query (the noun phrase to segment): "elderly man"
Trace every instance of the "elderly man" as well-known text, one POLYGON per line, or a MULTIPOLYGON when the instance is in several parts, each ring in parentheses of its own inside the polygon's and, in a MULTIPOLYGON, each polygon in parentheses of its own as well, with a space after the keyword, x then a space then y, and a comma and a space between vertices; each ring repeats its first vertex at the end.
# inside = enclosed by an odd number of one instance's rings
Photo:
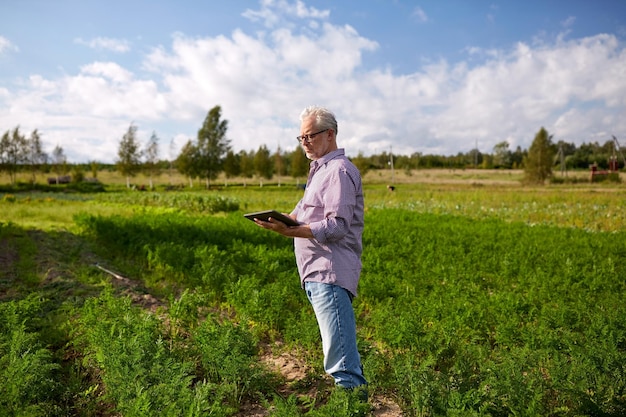
POLYGON ((337 147, 336 137, 338 132, 335 115, 323 107, 312 106, 304 109, 300 116, 300 134, 297 138, 311 162, 311 167, 304 194, 290 215, 299 225, 290 227, 272 217, 266 221, 255 219, 257 225, 294 239, 295 254, 302 285, 315 312, 322 340, 325 371, 333 377, 336 385, 350 390, 358 388, 361 398, 367 398, 366 384, 356 341, 356 327, 352 300, 356 295, 361 268, 362 236, 364 224, 364 201, 360 174, 358 170, 347 158, 343 149, 337 147))

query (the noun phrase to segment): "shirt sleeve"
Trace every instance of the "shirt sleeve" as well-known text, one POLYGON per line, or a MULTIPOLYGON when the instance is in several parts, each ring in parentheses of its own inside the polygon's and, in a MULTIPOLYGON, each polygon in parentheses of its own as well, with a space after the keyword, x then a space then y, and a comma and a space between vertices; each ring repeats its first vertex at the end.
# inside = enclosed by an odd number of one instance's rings
POLYGON ((299 214, 301 210, 302 200, 300 200, 296 205, 292 211, 291 210, 290 216, 295 216, 296 219, 298 219, 298 214, 299 214))
POLYGON ((340 169, 336 174, 329 176, 325 185, 324 202, 324 219, 320 221, 310 223, 311 231, 317 241, 321 243, 331 242, 339 240, 345 237, 349 232, 350 225, 356 203, 356 191, 354 182, 345 169, 340 169))

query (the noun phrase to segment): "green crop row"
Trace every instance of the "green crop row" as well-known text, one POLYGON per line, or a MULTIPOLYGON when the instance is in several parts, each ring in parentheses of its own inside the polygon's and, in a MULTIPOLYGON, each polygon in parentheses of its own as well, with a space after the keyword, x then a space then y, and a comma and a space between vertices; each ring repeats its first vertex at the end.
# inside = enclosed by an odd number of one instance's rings
POLYGON ((41 318, 45 309, 45 302, 35 294, 21 300, 0 303, 0 414, 10 416, 35 416, 56 415, 59 409, 56 399, 62 392, 59 382, 59 373, 60 365, 43 341, 41 334, 41 318))
POLYGON ((400 388, 401 401, 417 410, 416 415, 620 415, 626 412, 626 309, 624 303, 626 265, 623 261, 626 248, 624 233, 591 233, 580 230, 549 227, 529 227, 520 223, 505 223, 495 220, 476 221, 465 218, 416 214, 402 210, 382 210, 370 213, 367 237, 369 252, 366 256, 359 307, 365 334, 385 352, 394 352, 386 358, 391 376, 384 384, 389 389, 400 388))
MULTIPOLYGON (((623 233, 591 233, 577 229, 507 223, 494 219, 478 221, 463 217, 423 214, 401 209, 374 209, 367 212, 363 276, 356 304, 366 367, 373 386, 395 395, 410 415, 591 415, 599 413, 617 416, 626 411, 626 333, 624 295, 626 241, 623 233)), ((315 322, 300 288, 293 261, 291 242, 256 227, 236 214, 224 217, 196 217, 179 214, 145 214, 133 218, 84 216, 78 220, 100 245, 138 263, 136 271, 151 286, 166 285, 193 288, 208 295, 207 301, 232 309, 239 321, 249 324, 257 335, 281 338, 315 352, 318 342, 315 322)))
MULTIPOLYGON (((85 366, 96 368, 104 386, 101 399, 115 405, 115 410, 128 417, 152 415, 167 416, 228 416, 236 412, 239 404, 244 398, 257 396, 270 392, 272 376, 260 367, 257 358, 257 345, 251 334, 243 327, 226 322, 221 324, 210 317, 188 329, 181 327, 181 319, 188 316, 179 314, 174 317, 160 318, 132 305, 130 298, 117 298, 109 291, 105 291, 102 296, 88 300, 78 311, 72 338, 75 349, 84 355, 85 366), (177 331, 173 334, 164 323, 171 323, 172 319, 176 321, 177 331), (189 332, 182 338, 183 328, 189 332)), ((189 302, 184 297, 172 305, 172 311, 180 313, 189 302)))
POLYGON ((201 193, 170 193, 142 192, 128 193, 114 193, 94 195, 94 199, 98 202, 156 207, 184 210, 188 212, 197 213, 206 213, 229 212, 235 211, 239 209, 239 203, 235 200, 231 198, 201 193))

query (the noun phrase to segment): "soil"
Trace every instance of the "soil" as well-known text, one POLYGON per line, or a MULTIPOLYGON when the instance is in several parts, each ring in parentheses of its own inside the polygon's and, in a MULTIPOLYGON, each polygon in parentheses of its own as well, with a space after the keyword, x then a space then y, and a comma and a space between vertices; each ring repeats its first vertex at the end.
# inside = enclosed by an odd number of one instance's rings
MULTIPOLYGON (((261 356, 261 361, 271 369, 278 371, 285 380, 284 390, 283 395, 287 396, 292 393, 289 388, 292 384, 306 380, 310 377, 312 370, 305 363, 294 354, 288 352, 284 352, 276 355, 269 353, 261 356)), ((383 417, 399 417, 403 416, 402 409, 390 398, 376 394, 370 397, 370 403, 373 407, 372 416, 383 417)), ((305 395, 312 398, 317 397, 319 386, 314 384, 305 395)), ((325 386, 332 385, 331 381, 327 380, 325 386)), ((259 414, 254 417, 266 416, 269 414, 259 414)))

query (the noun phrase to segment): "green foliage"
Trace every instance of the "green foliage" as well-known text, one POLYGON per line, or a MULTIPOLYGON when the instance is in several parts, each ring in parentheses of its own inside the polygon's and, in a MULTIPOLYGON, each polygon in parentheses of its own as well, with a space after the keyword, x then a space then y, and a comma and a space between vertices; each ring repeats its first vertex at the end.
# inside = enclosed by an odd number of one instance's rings
POLYGON ((292 156, 290 169, 292 177, 296 178, 301 177, 307 177, 309 170, 310 166, 309 161, 306 156, 306 154, 301 146, 298 146, 294 151, 292 156))
POLYGON ((57 408, 54 397, 60 393, 57 375, 60 365, 54 361, 52 351, 43 346, 38 328, 39 324, 37 319, 42 313, 44 301, 35 294, 23 300, 0 303, 0 415, 15 416, 21 415, 36 416, 53 415, 57 408))
POLYGON ((265 145, 261 145, 255 155, 254 160, 254 166, 255 172, 258 177, 266 179, 271 179, 274 173, 274 168, 270 154, 269 149, 265 145))
POLYGON ((197 146, 193 144, 192 140, 188 140, 182 148, 180 153, 176 159, 174 163, 178 172, 189 178, 194 178, 198 176, 199 172, 198 167, 196 162, 199 157, 199 154, 197 146))
MULTIPOLYGON (((519 194, 506 199, 499 189, 475 189, 458 193, 402 189, 402 194, 372 189, 366 189, 370 201, 384 201, 367 207, 362 280, 354 303, 358 322, 359 345, 372 396, 383 394, 397 401, 406 416, 621 416, 626 414, 626 283, 624 215, 616 191, 607 196, 595 194, 577 202, 563 193, 519 194)), ((56 323, 47 318, 50 305, 38 296, 0 304, 0 415, 71 415, 77 409, 126 415, 241 415, 241 403, 262 404, 272 416, 358 415, 368 408, 344 392, 319 389, 323 383, 319 331, 295 269, 292 241, 257 227, 236 212, 210 215, 167 207, 165 198, 133 211, 147 193, 133 193, 125 203, 88 205, 85 210, 109 206, 124 212, 110 216, 82 214, 75 219, 82 233, 72 237, 90 247, 86 259, 105 259, 128 276, 142 281, 148 292, 157 287, 170 306, 153 314, 107 289, 99 298, 79 298, 84 283, 105 280, 73 249, 50 268, 59 275, 59 263, 90 270, 73 289, 65 285, 58 298, 75 305, 66 342, 56 329, 56 346, 50 346, 49 337, 56 323), (289 351, 296 347, 316 370, 304 379, 318 385, 318 396, 310 396, 302 381, 280 386, 289 390, 283 399, 276 394, 274 377, 262 368, 258 354, 266 343, 280 340, 289 351), (14 399, 25 382, 43 388, 25 392, 29 398, 14 399), (53 400, 52 394, 63 396, 65 405, 53 400)), ((5 294, 15 296, 52 285, 35 262, 42 255, 24 230, 0 222, 3 269, 0 273, 5 294), (22 285, 25 276, 32 285, 22 285)), ((268 188, 262 192, 232 193, 247 204, 286 206, 297 193, 268 188)), ((1 202, 6 209, 35 204, 19 197, 13 202, 1 202)))
POLYGON ((197 135, 197 141, 194 147, 193 158, 193 166, 201 178, 206 179, 208 188, 210 180, 214 180, 223 169, 224 158, 227 152, 230 148, 230 141, 226 136, 228 125, 228 120, 221 120, 221 106, 214 106, 208 113, 197 135))
POLYGON ((274 399, 274 406, 269 415, 272 417, 297 417, 303 415, 298 405, 298 400, 295 395, 291 395, 285 399, 277 396, 274 399))
POLYGON ((353 163, 358 169, 361 175, 361 176, 365 176, 370 170, 372 167, 372 163, 370 159, 366 157, 360 152, 356 157, 350 158, 353 163))
POLYGON ((117 168, 121 174, 127 177, 127 187, 131 187, 128 178, 136 175, 141 168, 140 163, 141 153, 140 145, 136 136, 137 127, 131 124, 120 142, 118 150, 118 158, 116 161, 117 168))
POLYGON ((0 185, 0 192, 27 194, 28 193, 38 192, 47 193, 47 199, 52 195, 58 199, 68 199, 67 194, 71 194, 78 193, 83 194, 100 193, 106 190, 105 186, 101 183, 97 182, 72 182, 68 184, 53 184, 29 183, 18 181, 17 183, 10 185, 0 185))
POLYGON ((119 204, 129 204, 147 207, 157 207, 183 210, 192 213, 207 213, 230 212, 239 210, 239 202, 234 199, 218 195, 195 193, 169 193, 143 192, 141 193, 109 193, 96 196, 97 200, 103 202, 119 204))
MULTIPOLYGON (((2 136, 0 140, 0 172, 4 171, 8 173, 10 177, 11 184, 15 184, 16 180, 16 175, 20 166, 28 161, 29 151, 29 140, 19 132, 19 125, 11 131, 6 131, 2 136)), ((38 138, 36 131, 32 133, 38 138)))
POLYGON ((316 417, 362 417, 370 415, 372 409, 371 405, 364 401, 361 392, 342 389, 336 389, 331 394, 325 404, 317 406, 314 401, 309 403, 299 404, 298 399, 295 395, 291 395, 285 399, 275 397, 273 410, 268 414, 272 417, 295 417, 299 416, 316 417))
POLYGON ((552 176, 552 167, 556 150, 552 141, 552 136, 549 136, 547 131, 542 127, 535 137, 529 149, 528 154, 524 161, 524 166, 525 180, 530 183, 542 184, 552 176))
POLYGON ((221 388, 225 400, 233 407, 241 403, 243 397, 253 395, 270 387, 270 380, 263 368, 259 364, 257 354, 257 345, 251 334, 247 329, 227 322, 220 324, 213 320, 205 320, 193 334, 195 348, 198 352, 202 369, 202 375, 207 382, 221 388))
POLYGON ((362 400, 361 392, 342 389, 335 389, 329 398, 327 403, 319 407, 308 412, 304 415, 312 417, 366 417, 371 409, 370 405, 362 400))
POLYGON ((260 274, 264 276, 273 271, 289 271, 290 276, 294 276, 291 242, 277 235, 269 236, 254 226, 239 213, 225 217, 192 217, 179 212, 168 213, 147 210, 133 217, 120 216, 102 217, 84 214, 76 218, 77 222, 107 250, 121 255, 134 257, 149 269, 144 271, 144 275, 156 274, 154 280, 167 280, 191 286, 202 286, 209 292, 220 294, 227 283, 236 281, 239 276, 246 274, 260 274), (270 251, 257 245, 262 242, 274 248, 270 251), (257 263, 255 258, 261 259, 262 263, 257 263))
POLYGON ((99 368, 104 390, 104 399, 115 405, 115 409, 125 416, 143 416, 147 415, 178 416, 228 415, 231 411, 221 405, 222 396, 215 396, 214 387, 204 382, 194 382, 194 362, 182 360, 173 353, 161 332, 161 324, 156 317, 130 305, 130 298, 116 298, 108 290, 101 297, 88 300, 79 312, 74 338, 75 347, 84 353, 89 366, 99 368))
POLYGON ((594 175, 591 178, 591 182, 605 182, 622 183, 621 178, 618 172, 612 172, 604 174, 594 175))
POLYGON ((387 363, 374 356, 371 363, 380 373, 383 388, 397 387, 402 403, 413 408, 416 415, 539 415, 589 413, 616 416, 626 411, 626 327, 617 319, 626 313, 623 302, 624 281, 616 278, 626 274, 626 265, 617 261, 626 250, 623 233, 616 236, 590 233, 579 230, 536 227, 485 220, 477 222, 455 217, 412 214, 405 211, 386 210, 369 212, 364 267, 358 310, 369 312, 364 331, 384 346, 384 351, 392 352, 387 363))

